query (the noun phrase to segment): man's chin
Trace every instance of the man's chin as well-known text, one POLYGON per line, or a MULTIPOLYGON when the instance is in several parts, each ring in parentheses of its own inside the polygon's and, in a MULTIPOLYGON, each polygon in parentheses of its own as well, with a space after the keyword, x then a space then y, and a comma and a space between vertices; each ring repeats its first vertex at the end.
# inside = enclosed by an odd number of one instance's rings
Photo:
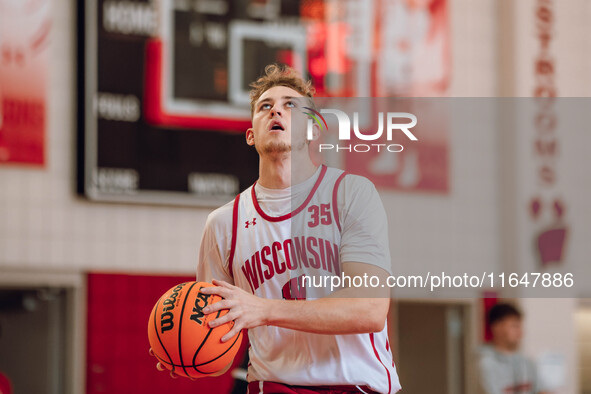
POLYGON ((270 154, 278 154, 291 152, 291 145, 286 143, 278 143, 272 142, 274 143, 270 143, 263 147, 262 152, 259 149, 259 153, 270 154))

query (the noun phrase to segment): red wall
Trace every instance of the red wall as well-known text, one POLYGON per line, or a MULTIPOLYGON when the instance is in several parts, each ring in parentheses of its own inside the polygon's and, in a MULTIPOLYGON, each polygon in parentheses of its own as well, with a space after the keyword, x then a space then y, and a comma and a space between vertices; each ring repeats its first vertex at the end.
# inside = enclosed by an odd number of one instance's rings
MULTIPOLYGON (((230 393, 234 383, 229 371, 224 375, 213 378, 204 378, 193 381, 187 378, 171 378, 167 372, 159 372, 156 368, 156 359, 148 354, 147 322, 152 308, 161 295, 170 288, 179 283, 194 280, 195 277, 111 274, 103 273, 90 273, 88 277, 87 376, 87 393, 127 394, 131 393, 156 394, 171 392, 178 394, 207 392, 230 393)), ((234 366, 240 365, 248 342, 244 340, 234 362, 234 366)))

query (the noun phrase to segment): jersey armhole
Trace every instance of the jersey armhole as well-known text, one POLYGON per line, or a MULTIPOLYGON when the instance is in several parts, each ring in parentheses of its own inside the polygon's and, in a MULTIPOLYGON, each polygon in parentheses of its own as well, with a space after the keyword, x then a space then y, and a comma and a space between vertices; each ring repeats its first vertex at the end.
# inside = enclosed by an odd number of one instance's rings
POLYGON ((238 194, 234 201, 232 219, 232 231, 231 246, 228 265, 229 275, 234 279, 233 272, 233 263, 236 245, 238 213, 240 194, 238 194))
POLYGON ((338 208, 338 192, 339 186, 344 177, 347 175, 347 172, 343 172, 337 179, 335 183, 333 188, 332 199, 332 203, 333 207, 332 211, 334 215, 334 219, 340 232, 342 231, 339 217, 338 208))

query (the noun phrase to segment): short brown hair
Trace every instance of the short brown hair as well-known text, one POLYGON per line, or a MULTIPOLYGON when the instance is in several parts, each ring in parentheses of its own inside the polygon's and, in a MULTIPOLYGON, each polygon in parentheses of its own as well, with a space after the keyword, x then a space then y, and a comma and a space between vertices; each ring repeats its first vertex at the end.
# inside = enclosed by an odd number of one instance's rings
POLYGON ((296 70, 289 66, 274 64, 270 64, 265 67, 264 75, 260 77, 254 82, 250 84, 251 88, 250 94, 251 116, 254 114, 255 104, 264 92, 275 86, 285 86, 293 89, 309 99, 313 106, 313 101, 311 100, 315 92, 315 89, 312 85, 311 81, 305 81, 296 70))
POLYGON ((491 326, 496 323, 508 317, 515 317, 519 319, 522 319, 522 314, 517 308, 512 305, 508 303, 500 303, 495 305, 489 310, 488 315, 488 324, 491 326))

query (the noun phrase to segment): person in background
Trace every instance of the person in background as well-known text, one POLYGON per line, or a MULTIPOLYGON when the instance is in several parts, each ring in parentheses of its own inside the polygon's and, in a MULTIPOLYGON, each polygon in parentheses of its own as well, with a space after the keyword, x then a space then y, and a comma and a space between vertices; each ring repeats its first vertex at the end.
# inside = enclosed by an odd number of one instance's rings
POLYGON ((522 313, 512 305, 507 303, 499 303, 490 309, 488 319, 493 338, 491 344, 484 346, 481 351, 479 363, 480 387, 482 392, 488 394, 551 394, 546 391, 542 391, 538 375, 534 363, 519 352, 519 349, 523 334, 522 325, 522 313))

